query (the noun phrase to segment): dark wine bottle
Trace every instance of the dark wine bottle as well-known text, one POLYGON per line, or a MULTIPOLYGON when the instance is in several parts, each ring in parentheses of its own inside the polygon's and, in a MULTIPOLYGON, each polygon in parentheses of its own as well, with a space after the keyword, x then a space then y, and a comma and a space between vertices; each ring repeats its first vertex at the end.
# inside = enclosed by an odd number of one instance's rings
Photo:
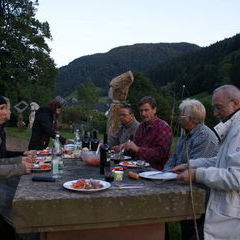
POLYGON ((89 149, 90 146, 89 135, 87 131, 86 132, 85 130, 84 135, 82 142, 82 148, 86 147, 87 148, 89 149))
POLYGON ((105 132, 104 137, 103 145, 101 145, 100 150, 100 174, 104 174, 104 170, 107 159, 108 152, 110 148, 109 149, 108 141, 108 137, 106 133, 105 132))
POLYGON ((99 139, 97 137, 97 132, 95 129, 92 133, 92 139, 90 140, 91 144, 91 149, 92 151, 96 151, 98 147, 99 143, 99 139))

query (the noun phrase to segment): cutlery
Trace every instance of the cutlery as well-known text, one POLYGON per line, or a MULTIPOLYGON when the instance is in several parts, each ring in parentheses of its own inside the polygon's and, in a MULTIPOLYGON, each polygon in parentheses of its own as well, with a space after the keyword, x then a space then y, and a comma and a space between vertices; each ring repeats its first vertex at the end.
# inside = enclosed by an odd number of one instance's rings
POLYGON ((154 176, 159 174, 170 173, 167 169, 166 171, 161 171, 150 174, 147 176, 154 176))
POLYGON ((137 189, 144 188, 144 185, 138 185, 134 186, 120 186, 116 187, 118 186, 114 187, 116 186, 111 187, 112 190, 127 189, 137 189))

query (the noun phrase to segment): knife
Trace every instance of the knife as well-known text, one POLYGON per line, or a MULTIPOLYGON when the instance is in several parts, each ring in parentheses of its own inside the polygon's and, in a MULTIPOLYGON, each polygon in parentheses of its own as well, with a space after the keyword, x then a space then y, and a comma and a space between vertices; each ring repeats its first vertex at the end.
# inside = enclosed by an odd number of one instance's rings
POLYGON ((137 186, 131 185, 133 186, 114 186, 109 189, 115 190, 124 189, 135 189, 144 188, 144 185, 135 185, 137 186))

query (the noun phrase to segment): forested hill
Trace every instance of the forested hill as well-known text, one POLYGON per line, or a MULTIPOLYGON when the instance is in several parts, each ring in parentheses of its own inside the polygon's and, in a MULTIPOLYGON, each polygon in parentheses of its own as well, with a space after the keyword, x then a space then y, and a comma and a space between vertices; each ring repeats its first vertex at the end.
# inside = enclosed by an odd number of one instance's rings
POLYGON ((144 73, 150 69, 157 66, 161 62, 198 50, 200 47, 194 44, 186 43, 160 43, 156 44, 137 44, 129 46, 124 46, 113 49, 106 53, 97 54, 81 57, 73 61, 66 66, 60 68, 56 81, 56 94, 64 96, 68 95, 78 87, 80 83, 85 82, 87 78, 91 78, 96 86, 107 89, 110 80, 114 77, 122 73, 130 70, 144 73))
POLYGON ((213 89, 223 84, 234 84, 240 88, 240 34, 235 35, 235 36, 216 43, 184 56, 162 63, 153 70, 149 72, 148 76, 156 86, 164 86, 165 91, 171 92, 177 89, 181 89, 184 84, 190 96, 206 91, 211 93, 213 89))

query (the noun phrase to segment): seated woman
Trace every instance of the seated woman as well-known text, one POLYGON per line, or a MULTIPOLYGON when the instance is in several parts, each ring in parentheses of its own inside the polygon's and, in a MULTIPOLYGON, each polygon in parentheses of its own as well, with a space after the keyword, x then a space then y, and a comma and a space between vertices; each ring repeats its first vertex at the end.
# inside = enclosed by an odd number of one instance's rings
POLYGON ((19 180, 18 176, 31 172, 32 164, 32 158, 28 156, 24 157, 22 156, 23 154, 30 155, 36 153, 32 151, 20 152, 7 151, 6 146, 6 135, 4 129, 4 123, 10 119, 10 113, 11 115, 10 107, 10 103, 7 98, 0 96, 0 231, 3 236, 7 235, 6 239, 10 239, 13 234, 10 225, 7 224, 7 222, 11 222, 12 212, 12 200, 16 190, 19 180), (6 232, 6 229, 10 229, 10 230, 6 232))
POLYGON ((186 152, 187 150, 189 154, 189 158, 193 159, 203 157, 208 158, 216 155, 218 150, 218 140, 214 132, 204 124, 205 119, 206 115, 206 110, 202 103, 197 100, 193 99, 187 99, 183 100, 179 107, 180 111, 179 119, 179 123, 183 130, 182 134, 178 140, 173 154, 169 159, 165 165, 163 170, 169 170, 180 164, 187 162, 187 157, 186 152))
MULTIPOLYGON (((187 163, 187 156, 191 159, 196 159, 202 157, 208 158, 217 155, 218 147, 218 139, 213 131, 204 124, 205 119, 206 115, 206 110, 202 103, 197 100, 193 99, 187 99, 183 100, 179 107, 180 112, 179 119, 179 123, 184 131, 178 140, 173 154, 165 165, 163 170, 170 170, 176 166, 183 163, 187 163)), ((181 221, 182 231, 182 239, 187 240, 191 238, 195 234, 194 229, 194 225, 192 220, 181 221)), ((204 216, 197 220, 198 226, 200 230, 201 239, 203 239, 202 232, 203 230, 204 216)), ((208 189, 206 189, 208 194, 208 189)))

